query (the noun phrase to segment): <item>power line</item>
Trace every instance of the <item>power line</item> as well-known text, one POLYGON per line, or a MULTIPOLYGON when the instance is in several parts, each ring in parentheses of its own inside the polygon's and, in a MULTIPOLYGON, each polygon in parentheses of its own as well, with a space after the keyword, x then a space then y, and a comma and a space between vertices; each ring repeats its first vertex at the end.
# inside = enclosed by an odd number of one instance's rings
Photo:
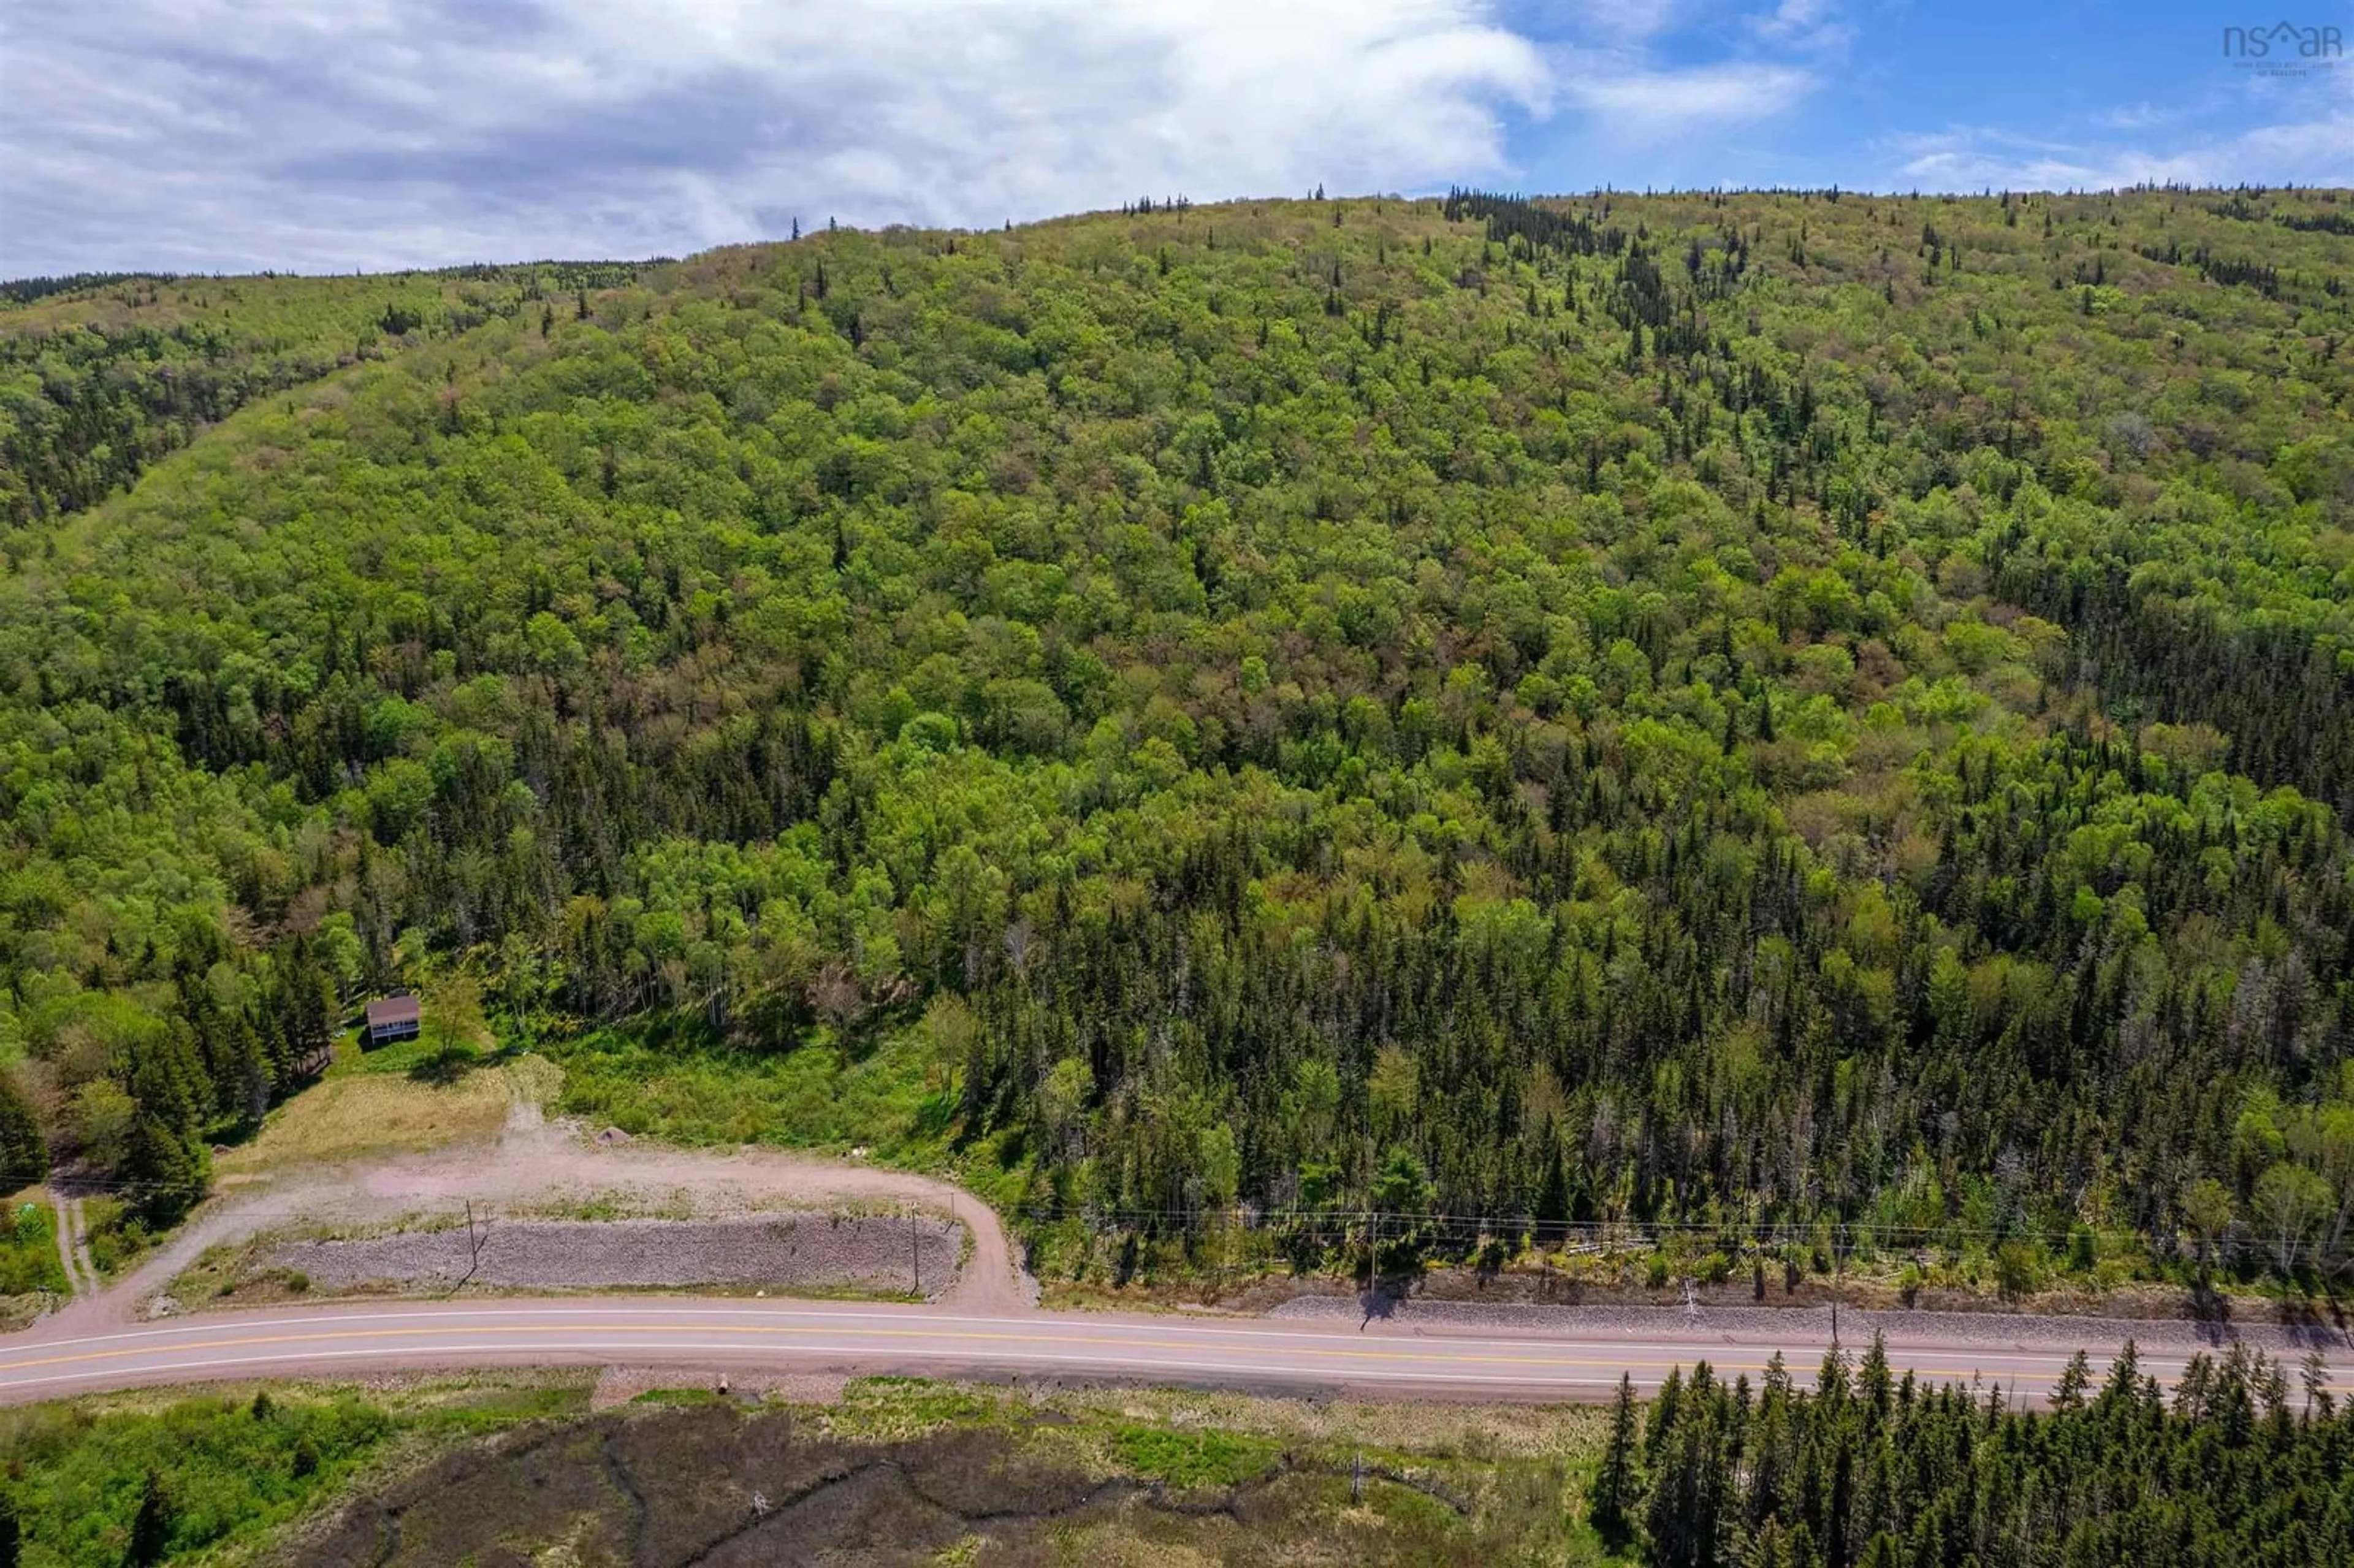
POLYGON ((1387 1219, 1492 1232, 1659 1234, 1724 1236, 1774 1233, 1793 1243, 1811 1240, 1816 1231, 1828 1227, 1836 1238, 1883 1235, 2067 1241, 2083 1232, 2100 1239, 2158 1240, 2163 1233, 2071 1226, 2061 1230, 1975 1225, 1941 1222, 1919 1224, 1851 1221, 1775 1221, 1733 1222, 1617 1220, 1543 1221, 1525 1214, 1470 1214, 1373 1208, 1147 1207, 1057 1206, 1029 1204, 1006 1211, 1012 1217, 1049 1224, 1068 1220, 1160 1219, 1193 1222, 1221 1215, 1251 1224, 1362 1222, 1377 1213, 1387 1219))

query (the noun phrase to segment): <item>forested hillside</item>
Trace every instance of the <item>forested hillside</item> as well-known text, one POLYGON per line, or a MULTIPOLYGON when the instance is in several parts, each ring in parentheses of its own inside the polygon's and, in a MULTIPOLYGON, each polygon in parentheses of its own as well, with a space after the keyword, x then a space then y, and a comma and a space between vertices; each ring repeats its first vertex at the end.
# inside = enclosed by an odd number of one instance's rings
POLYGON ((113 274, 0 283, 0 520, 18 524, 85 506, 135 480, 146 466, 250 400, 429 339, 469 330, 492 316, 529 313, 551 327, 558 300, 572 309, 581 290, 626 282, 635 272, 631 263, 548 263, 336 280, 268 277, 217 278, 113 274))
MULTIPOLYGON (((1834 194, 1160 205, 995 233, 840 232, 707 255, 419 343, 249 406, 105 503, 15 469, 0 592, 0 1045, 50 1145, 168 1202, 202 1181, 201 1139, 288 1088, 339 999, 465 969, 514 1038, 588 1037, 640 1081, 691 1056, 705 1086, 795 1060, 834 1104, 841 1075, 884 1060, 922 1097, 905 1126, 1008 1168, 1026 1206, 1181 1235, 1235 1204, 1558 1219, 1868 1224, 2030 1246, 2077 1226, 2298 1276, 2354 1258, 2354 317, 2341 194, 2168 192, 1909 200, 1834 194)), ((392 281, 282 284, 288 316, 387 309, 392 281)))

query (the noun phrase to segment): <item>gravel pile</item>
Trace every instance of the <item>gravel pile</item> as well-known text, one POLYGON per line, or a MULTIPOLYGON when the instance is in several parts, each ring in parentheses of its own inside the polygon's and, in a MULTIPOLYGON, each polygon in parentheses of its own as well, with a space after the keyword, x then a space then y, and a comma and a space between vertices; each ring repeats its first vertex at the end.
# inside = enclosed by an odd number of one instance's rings
POLYGON ((446 1288, 463 1279, 492 1288, 557 1288, 710 1287, 909 1291, 919 1264, 923 1295, 935 1296, 951 1283, 960 1261, 964 1231, 949 1219, 813 1214, 709 1221, 625 1220, 610 1222, 495 1221, 477 1225, 472 1242, 465 1227, 359 1239, 288 1242, 271 1251, 269 1265, 300 1272, 329 1289, 376 1285, 446 1288))

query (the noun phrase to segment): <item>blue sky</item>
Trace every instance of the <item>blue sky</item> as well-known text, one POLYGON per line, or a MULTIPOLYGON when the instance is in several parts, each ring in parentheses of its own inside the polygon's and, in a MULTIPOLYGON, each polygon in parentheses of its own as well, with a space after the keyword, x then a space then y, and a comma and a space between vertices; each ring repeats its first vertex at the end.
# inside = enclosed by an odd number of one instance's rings
POLYGON ((2266 73, 2224 58, 2222 27, 2282 20, 2354 35, 2349 0, 2245 16, 2221 5, 1813 0, 13 0, 0 14, 0 275, 124 268, 349 270, 553 256, 644 256, 782 235, 793 219, 991 225, 1153 196, 1434 190, 1456 182, 1539 192, 1683 185, 1837 185, 1852 189, 2088 188, 2147 181, 2354 185, 2354 58, 2342 55, 2297 74, 2266 73))
MULTIPOLYGON (((2098 186, 2141 182, 2347 184, 2354 181, 2354 59, 2342 56, 2298 72, 2264 72, 2225 58, 2223 27, 2255 21, 2242 5, 2147 0, 2140 5, 1990 0, 1955 4, 1780 0, 1779 5, 1528 5, 1499 14, 1552 50, 1556 95, 1544 112, 1514 117, 1506 150, 1516 168, 1575 185, 1580 169, 1619 170, 1617 184, 1831 184, 1870 189, 2098 186), (1579 111, 1586 79, 1613 80, 1653 85, 1659 109, 1630 87, 1628 118, 1579 111), (1677 99, 1676 85, 1713 77, 1724 90, 1709 110, 1677 99), (1608 32, 1614 14, 1623 17, 1614 48, 1608 32)), ((2354 36, 2354 7, 2338 2, 2263 17, 2354 36)), ((2284 38, 2266 63, 2293 58, 2284 38)))

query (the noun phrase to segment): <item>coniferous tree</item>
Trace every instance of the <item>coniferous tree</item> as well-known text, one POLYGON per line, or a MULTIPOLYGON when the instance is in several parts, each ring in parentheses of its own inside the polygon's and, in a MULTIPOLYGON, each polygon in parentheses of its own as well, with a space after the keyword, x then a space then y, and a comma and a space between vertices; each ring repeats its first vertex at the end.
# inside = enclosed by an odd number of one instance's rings
POLYGON ((1622 1372, 1603 1457, 1591 1494, 1590 1517, 1595 1527, 1607 1542, 1621 1543, 1630 1537, 1632 1520, 1632 1506, 1639 1493, 1639 1477, 1637 1471, 1638 1417, 1630 1374, 1622 1372))
POLYGON ((116 1173, 129 1190, 137 1207, 155 1224, 168 1224, 176 1220, 203 1195, 208 1161, 202 1149, 187 1135, 154 1114, 142 1112, 134 1117, 125 1143, 123 1157, 116 1173))
POLYGON ((176 1510, 161 1474, 154 1470, 149 1470, 131 1528, 124 1560, 129 1568, 146 1568, 163 1562, 169 1552, 176 1510))
POLYGON ((2131 1559, 2130 1543, 2165 1541, 2164 1560, 2219 1567, 2294 1568, 2342 1559, 2354 1542, 2354 1512, 2342 1493, 2354 1420, 2332 1411, 2299 1416, 2289 1411, 2284 1367, 2241 1346, 2221 1357, 2195 1356, 2170 1406, 2127 1350, 2099 1400, 2058 1404, 2048 1414, 1955 1385, 1922 1390, 1908 1375, 1882 1412, 1868 1393, 1877 1380, 1867 1359, 1851 1378, 1829 1362, 1815 1393, 1798 1393, 1771 1367, 1756 1403, 1696 1368, 1689 1379, 1670 1374, 1678 1395, 1665 1415, 1655 1401, 1650 1436, 1659 1455, 1643 1503, 1649 1561, 1666 1563, 1903 1564, 1917 1562, 2105 1563, 2131 1559))

